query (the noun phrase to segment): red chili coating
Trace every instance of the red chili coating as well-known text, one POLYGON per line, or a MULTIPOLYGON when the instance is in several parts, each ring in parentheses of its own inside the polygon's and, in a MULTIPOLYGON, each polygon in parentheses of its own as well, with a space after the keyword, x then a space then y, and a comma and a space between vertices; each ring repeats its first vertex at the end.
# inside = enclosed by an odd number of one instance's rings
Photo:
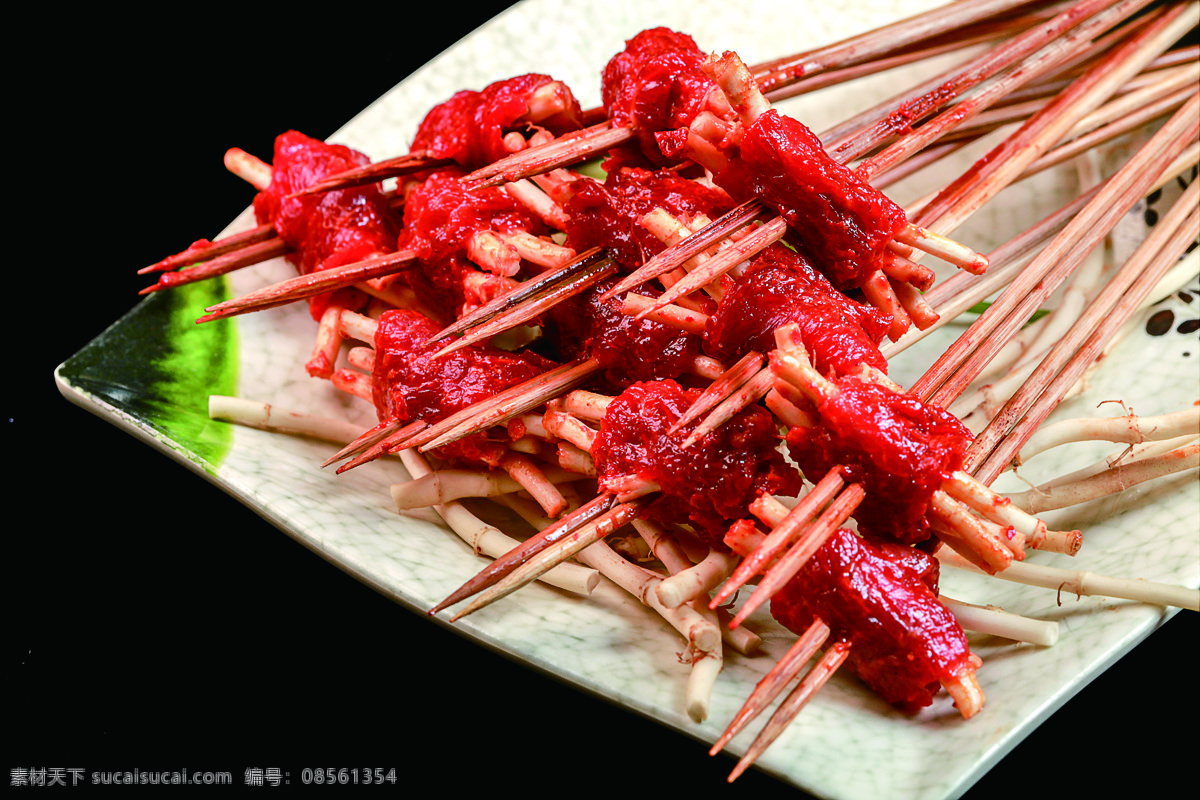
POLYGON ((524 231, 538 236, 546 230, 543 222, 499 188, 491 187, 466 191, 460 182, 461 173, 454 170, 443 170, 429 175, 426 180, 414 186, 406 197, 404 209, 404 226, 397 245, 398 249, 410 249, 417 253, 422 268, 402 274, 402 279, 418 291, 422 297, 451 318, 456 318, 475 304, 477 298, 469 297, 464 290, 464 276, 478 270, 467 258, 467 245, 473 234, 489 230, 502 233, 524 231))
POLYGON ((539 119, 537 124, 556 135, 581 127, 582 111, 578 102, 565 86, 546 75, 527 74, 491 83, 481 91, 467 90, 460 91, 428 112, 419 127, 410 150, 427 150, 433 157, 451 159, 466 169, 476 169, 510 154, 502 141, 508 132, 534 127, 526 118, 530 111, 530 100, 536 91, 552 83, 567 110, 539 119))
POLYGON ((787 437, 790 454, 807 477, 817 481, 836 465, 841 464, 849 481, 862 483, 867 494, 854 515, 863 534, 911 545, 928 539, 931 533, 925 516, 932 494, 953 471, 961 469, 970 434, 958 419, 942 409, 876 384, 851 377, 836 379, 837 393, 817 406, 820 424, 813 428, 792 428, 787 437))
POLYGON ((661 241, 638 223, 640 219, 657 207, 687 222, 700 213, 714 219, 733 207, 732 201, 725 192, 683 177, 669 171, 653 171, 632 167, 622 167, 611 172, 603 183, 589 178, 583 178, 570 183, 571 196, 564 205, 569 218, 567 245, 580 252, 596 246, 605 247, 618 262, 633 269, 642 265, 647 258, 666 248, 661 241))
POLYGON ((803 243, 807 255, 840 291, 859 287, 878 268, 874 265, 890 241, 908 222, 905 211, 849 169, 828 156, 817 137, 800 122, 769 109, 746 129, 740 144, 740 154, 715 180, 737 199, 756 197, 780 214, 803 243))
MULTIPOLYGON (((366 156, 345 146, 327 144, 294 131, 287 131, 275 139, 271 184, 256 196, 252 205, 259 224, 270 222, 292 251, 289 258, 303 274, 354 262, 395 249, 397 233, 394 218, 377 184, 332 191, 318 195, 295 197, 287 196, 322 179, 370 162, 366 156)), ((331 302, 353 309, 360 308, 367 298, 356 289, 344 289, 309 299, 313 319, 318 319, 331 302)))
POLYGON ((547 315, 546 335, 556 344, 559 358, 565 361, 581 357, 593 357, 599 360, 605 371, 606 388, 620 389, 638 381, 676 378, 683 374, 699 353, 701 345, 700 337, 652 320, 639 320, 621 311, 624 295, 605 301, 600 297, 617 283, 614 276, 553 307, 547 315))
POLYGON ((974 668, 965 634, 953 614, 937 598, 938 562, 929 555, 909 547, 886 543, 872 544, 845 530, 839 530, 820 548, 793 579, 771 599, 772 616, 791 631, 801 634, 817 617, 830 627, 832 638, 851 645, 846 665, 886 701, 908 714, 930 705, 943 680, 959 677, 974 668))
POLYGON ((601 486, 609 479, 633 473, 662 486, 661 496, 644 512, 647 517, 673 523, 687 518, 712 546, 720 546, 729 521, 747 516, 749 504, 762 492, 794 495, 801 486, 799 474, 787 464, 778 449, 778 427, 764 407, 752 406, 718 429, 684 449, 681 445, 698 423, 692 423, 669 435, 668 429, 688 409, 699 393, 671 381, 636 382, 610 402, 592 448, 601 486))
MULTIPOLYGON (((468 346, 434 359, 433 355, 442 348, 441 342, 426 347, 425 342, 441 330, 440 324, 414 311, 392 310, 381 315, 375 337, 376 354, 372 374, 375 406, 380 420, 436 422, 474 403, 492 396, 509 387, 535 377, 554 366, 552 362, 535 354, 523 352, 516 353, 483 346, 468 346)), ((502 441, 490 440, 481 434, 460 440, 438 450, 439 457, 475 463, 480 461, 494 466, 508 450, 502 441)))
POLYGON ((888 330, 889 318, 879 310, 855 302, 839 292, 797 252, 781 244, 775 244, 763 251, 752 263, 749 269, 727 290, 707 324, 704 339, 706 352, 719 360, 732 363, 749 351, 767 352, 775 347, 774 330, 788 323, 798 323, 800 339, 817 369, 824 373, 849 374, 865 363, 886 373, 887 363, 877 346, 888 330))
POLYGON ((609 61, 602 74, 602 103, 614 124, 634 128, 643 154, 653 163, 662 166, 677 162, 660 151, 654 134, 686 127, 704 107, 707 94, 716 84, 696 68, 708 57, 690 36, 660 27, 642 31, 626 42, 626 47, 609 61))

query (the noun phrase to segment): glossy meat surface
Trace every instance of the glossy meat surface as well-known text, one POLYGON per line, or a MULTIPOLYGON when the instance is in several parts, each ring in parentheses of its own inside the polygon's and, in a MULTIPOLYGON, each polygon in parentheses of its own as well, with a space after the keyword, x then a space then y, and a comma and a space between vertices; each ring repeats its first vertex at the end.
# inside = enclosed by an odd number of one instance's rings
POLYGON ((739 155, 716 180, 737 199, 756 197, 781 215, 802 242, 807 255, 839 290, 845 291, 862 285, 890 240, 908 223, 903 209, 860 178, 854 172, 830 158, 815 135, 800 122, 770 109, 746 129, 739 148, 739 155))
POLYGON ((707 57, 690 36, 660 27, 642 31, 626 42, 626 47, 609 61, 602 74, 602 100, 610 119, 618 125, 636 129, 642 154, 654 164, 665 166, 677 160, 663 154, 657 143, 656 134, 686 127, 704 107, 707 94, 716 84, 697 68, 707 57))
POLYGON ((759 493, 794 494, 800 489, 799 476, 776 449, 779 442, 777 425, 764 407, 751 407, 714 432, 702 437, 686 449, 681 445, 697 424, 692 423, 669 435, 670 426, 685 412, 699 393, 685 389, 673 381, 635 383, 609 404, 592 450, 601 481, 632 474, 660 483, 662 494, 648 509, 647 516, 667 522, 688 521, 714 545, 719 545, 730 520, 748 517, 748 506, 759 493))
POLYGON ((771 601, 771 613, 788 629, 801 634, 817 617, 830 627, 832 639, 851 644, 846 665, 886 701, 911 714, 930 704, 942 680, 962 675, 973 667, 963 628, 937 597, 938 561, 925 553, 895 544, 872 544, 843 529, 834 533, 797 574, 771 601))
POLYGON ((677 218, 687 221, 699 213, 714 219, 732 208, 733 203, 725 192, 677 175, 669 171, 627 167, 613 170, 603 183, 586 177, 571 183, 571 197, 565 205, 569 220, 567 244, 578 252, 597 246, 606 248, 622 265, 633 269, 666 247, 639 223, 640 219, 655 208, 661 208, 677 218))
POLYGON ((787 437, 790 454, 810 480, 820 480, 833 466, 842 465, 848 481, 863 483, 867 495, 854 514, 862 533, 910 545, 928 539, 931 533, 925 515, 932 495, 952 472, 961 468, 971 435, 958 419, 939 407, 928 405, 909 395, 854 378, 837 380, 837 393, 817 406, 820 425, 813 428, 792 428, 787 437))
POLYGON ((886 372, 887 363, 877 346, 887 331, 888 318, 876 309, 855 302, 839 292, 797 252, 781 244, 776 244, 763 251, 725 294, 707 323, 704 339, 706 352, 721 361, 732 363, 749 351, 767 352, 775 347, 774 330, 788 323, 799 325, 800 339, 817 369, 822 372, 851 373, 862 363, 886 372))
POLYGON ((473 234, 488 231, 504 233, 525 231, 538 236, 546 230, 543 222, 499 188, 485 188, 467 191, 462 188, 459 171, 446 170, 433 173, 409 191, 404 208, 404 227, 398 242, 399 249, 410 249, 417 254, 422 268, 405 273, 404 278, 424 300, 437 308, 448 318, 455 318, 476 305, 479 299, 464 287, 465 276, 478 270, 468 259, 468 247, 473 234))
POLYGON ((638 320, 621 312, 622 296, 602 301, 601 296, 616 284, 617 278, 610 278, 552 308, 547 319, 547 335, 556 345, 558 358, 565 361, 577 358, 596 357, 604 368, 605 385, 597 388, 619 390, 637 381, 677 378, 685 373, 700 351, 702 338, 652 320, 638 320))
POLYGON ((565 87, 543 74, 527 74, 491 83, 481 91, 469 90, 459 91, 448 100, 431 109, 422 120, 410 149, 414 151, 427 150, 433 157, 451 159, 465 169, 479 168, 509 154, 503 140, 507 133, 524 130, 532 125, 524 120, 530 112, 531 97, 540 89, 551 85, 564 102, 566 109, 537 122, 555 135, 580 128, 582 113, 578 102, 565 87))
MULTIPOLYGON (((253 205, 258 223, 271 223, 292 251, 290 259, 302 274, 354 262, 382 253, 393 252, 396 244, 396 222, 377 184, 333 191, 318 195, 295 197, 287 196, 322 179, 368 163, 366 156, 345 146, 327 144, 294 131, 287 131, 276 138, 272 162, 272 178, 269 186, 255 197, 253 205)), ((331 301, 350 308, 360 308, 366 297, 354 289, 344 289, 336 293, 320 295, 309 301, 313 317, 318 318, 331 301)))
MULTIPOLYGON (((376 356, 372 375, 376 410, 381 421, 388 420, 436 422, 474 403, 492 396, 509 387, 535 377, 554 366, 552 362, 531 353, 513 353, 486 346, 468 346, 436 359, 432 357, 443 344, 425 345, 426 341, 441 330, 441 325, 416 312, 405 310, 387 311, 381 316, 375 338, 376 356)), ((490 441, 481 435, 457 441, 439 451, 440 457, 493 464, 507 451, 503 442, 490 441)))

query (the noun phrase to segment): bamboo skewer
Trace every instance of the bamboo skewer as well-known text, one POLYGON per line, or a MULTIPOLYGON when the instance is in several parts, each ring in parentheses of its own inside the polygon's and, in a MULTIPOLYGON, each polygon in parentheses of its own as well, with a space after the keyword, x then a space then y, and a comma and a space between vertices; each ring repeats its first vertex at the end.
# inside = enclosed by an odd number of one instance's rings
MULTIPOLYGON (((1008 463, 1005 459, 1026 440, 1035 426, 1049 414, 1057 397, 1065 392, 1087 366, 1086 359, 1094 358, 1094 353, 1100 349, 1103 341, 1109 334, 1104 331, 1098 331, 1079 354, 1070 361, 1062 373, 1047 388, 1043 396, 1011 434, 1011 445, 1007 439, 1002 447, 998 447, 976 470, 976 474, 986 478, 997 475, 1005 469, 1008 463)), ((1146 472, 1133 483, 1190 467, 1190 461, 1163 464, 1164 470, 1146 472)), ((1191 458, 1193 454, 1190 450, 1175 454, 1180 458, 1191 458)), ((1118 472, 1116 481, 1119 485, 1122 479, 1118 472)), ((1164 457, 1163 462, 1171 461, 1164 457)))
POLYGON ((1197 8, 1193 3, 1170 8, 1152 23, 1105 56, 1011 136, 923 207, 914 222, 944 232, 953 229, 1064 137, 1075 124, 1098 106, 1196 23, 1197 8))
POLYGON ((732 782, 754 763, 757 759, 794 719, 848 657, 851 646, 844 642, 835 642, 826 650, 768 721, 726 780, 732 782))
MULTIPOLYGON (((883 151, 865 158, 855 170, 866 179, 883 174, 916 151, 921 150, 943 136, 972 136, 972 121, 987 130, 1000 126, 1004 121, 1021 120, 1052 102, 1052 97, 1025 107, 1007 106, 989 119, 981 112, 1002 98, 1010 96, 1026 80, 1050 70, 1087 45, 1095 28, 1101 24, 1103 16, 1099 16, 1089 25, 1083 25, 1068 36, 1032 56, 1012 71, 984 86, 920 127, 909 136, 900 139, 883 151)), ((1124 119, 1133 110, 1146 106, 1145 97, 1161 95, 1165 87, 1153 85, 1138 91, 1139 78, 1134 78, 1118 93, 1117 98, 1106 105, 1104 115, 1094 112, 1082 119, 1064 139, 1074 135, 1075 130, 1090 130, 1111 121, 1124 119)), ((1187 88, 1195 82, 1190 67, 1181 67, 1162 80, 1167 88, 1187 88)))
POLYGON ((973 26, 983 24, 988 20, 1025 5, 1021 0, 989 0, 985 2, 968 2, 952 3, 826 46, 797 55, 756 65, 753 71, 764 91, 775 90, 784 79, 805 80, 834 68, 843 68, 866 62, 949 33, 957 35, 973 26))
POLYGON ((530 298, 520 305, 467 329, 463 335, 441 349, 434 357, 439 357, 469 345, 485 341, 507 330, 529 321, 542 314, 555 304, 586 290, 616 271, 616 262, 604 258, 575 276, 559 282, 544 292, 530 298))
POLYGON ((972 444, 968 452, 968 467, 992 478, 999 474, 997 466, 1013 458, 1040 423, 1081 373, 1082 367, 1091 364, 1107 336, 1111 336, 1200 233, 1200 212, 1195 208, 1200 197, 1200 187, 1194 182, 1117 274, 1111 279, 1069 332, 1055 344, 1021 389, 1015 393, 972 444), (1027 423, 1021 423, 1022 435, 1010 436, 1019 421, 1036 406, 1039 410, 1027 423), (1064 370, 1069 361, 1082 366, 1064 370), (1086 349, 1079 349, 1086 339, 1090 343, 1086 349), (1045 385, 1050 394, 1037 391, 1045 385))
POLYGON ((451 616, 450 621, 454 622, 489 605, 526 585, 589 546, 599 541, 633 519, 645 504, 644 500, 639 498, 626 503, 620 503, 593 520, 588 522, 566 534, 549 546, 541 550, 522 562, 481 593, 467 606, 451 616))
POLYGON ((966 387, 998 349, 1033 313, 1074 267, 1125 212, 1165 170, 1171 162, 1200 132, 1195 122, 1200 104, 1194 96, 1137 154, 1108 181, 1088 204, 1009 286, 1001 296, 935 363, 911 388, 914 395, 944 407, 966 387))
MULTIPOLYGON (((880 348, 887 359, 906 349, 1011 283, 1016 275, 1026 266, 1024 259, 1046 243, 1073 219, 1094 199, 1102 187, 1097 186, 1071 201, 1029 229, 988 254, 993 266, 985 276, 974 276, 958 273, 932 288, 926 298, 938 311, 940 318, 929 330, 911 329, 897 343, 885 342, 880 348)), ((1200 161, 1200 146, 1193 144, 1184 151, 1159 177, 1149 188, 1154 191, 1200 161)))
POLYGON ((379 255, 363 261, 301 275, 207 308, 207 314, 199 318, 197 322, 207 322, 247 313, 278 307, 349 285, 360 284, 372 279, 394 274, 411 268, 417 264, 417 255, 410 251, 398 251, 394 253, 379 255))
MULTIPOLYGON (((917 238, 917 241, 919 241, 923 238, 919 236, 915 238, 917 238)), ((214 318, 216 317, 207 317, 203 319, 207 319, 214 318)), ((334 276, 328 276, 329 279, 332 280, 332 277, 334 276)), ((965 263, 963 262, 958 262, 961 263, 965 263)), ((927 238, 929 237, 924 237, 927 238)))
POLYGON ((575 260, 557 269, 546 273, 536 278, 524 282, 460 318, 443 329, 425 344, 430 344, 487 322, 509 310, 520 307, 522 303, 544 292, 549 291, 562 282, 571 280, 582 272, 595 268, 597 262, 608 258, 598 247, 577 256, 575 260))
MULTIPOLYGON (((991 20, 981 20, 964 27, 931 37, 918 40, 896 39, 907 43, 896 49, 878 53, 868 61, 856 60, 818 72, 800 75, 794 83, 775 86, 770 75, 762 76, 763 65, 757 65, 751 68, 768 99, 775 103, 842 83, 955 52, 1006 37, 1049 21, 1058 11, 1060 7, 1052 6, 1045 9, 1036 9, 1018 16, 1005 15, 991 20)), ((944 7, 938 11, 942 21, 948 21, 945 11, 950 7, 944 7)))
POLYGON ((223 275, 236 270, 286 255, 291 250, 282 239, 268 238, 261 241, 251 241, 249 237, 237 243, 237 247, 210 260, 173 272, 164 272, 155 283, 141 290, 140 294, 145 295, 169 288, 173 288, 223 275))
MULTIPOLYGON (((857 169, 867 178, 900 161, 913 151, 920 149, 950 128, 960 125, 965 119, 992 104, 1012 90, 1060 65, 1087 46, 1092 38, 1147 4, 1148 0, 1093 0, 1079 3, 1044 25, 1038 26, 990 50, 945 80, 940 81, 935 90, 920 95, 916 103, 906 102, 903 106, 904 117, 918 119, 941 107, 966 88, 978 87, 974 93, 876 156, 866 159, 857 169), (986 80, 1013 66, 1001 79, 986 80)), ((844 163, 867 153, 891 134, 892 127, 885 120, 866 133, 828 146, 833 156, 844 163)))

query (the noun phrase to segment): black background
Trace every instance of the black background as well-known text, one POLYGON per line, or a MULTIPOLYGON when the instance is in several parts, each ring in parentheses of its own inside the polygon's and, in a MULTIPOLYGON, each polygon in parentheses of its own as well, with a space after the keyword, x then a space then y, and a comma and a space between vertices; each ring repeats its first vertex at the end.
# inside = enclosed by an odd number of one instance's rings
MULTIPOLYGON (((238 782, 247 766, 288 769, 294 786, 303 767, 395 767, 402 784, 419 777, 442 789, 522 788, 600 793, 670 791, 693 797, 799 793, 756 770, 725 786, 732 760, 707 756, 703 745, 483 650, 362 586, 184 468, 62 398, 52 386, 52 370, 137 303, 137 268, 218 231, 250 202, 253 191, 221 168, 224 149, 235 145, 268 158, 274 135, 290 127, 325 138, 359 110, 500 8, 454 8, 449 22, 398 7, 353 18, 276 21, 269 12, 170 25, 153 20, 71 17, 69 31, 43 42, 39 60, 23 64, 9 100, 21 113, 9 116, 9 194, 21 210, 6 213, 10 260, 8 351, 5 403, 8 662, 5 763, 9 768, 74 767, 96 770, 231 770, 238 782), (218 526, 241 537, 236 558, 207 535, 218 526), (481 685, 511 687, 500 697, 479 691, 481 685)), ((1089 686, 981 780, 966 797, 1112 796, 1118 776, 1150 782, 1190 775, 1195 742, 1197 614, 1184 612, 1089 686)))

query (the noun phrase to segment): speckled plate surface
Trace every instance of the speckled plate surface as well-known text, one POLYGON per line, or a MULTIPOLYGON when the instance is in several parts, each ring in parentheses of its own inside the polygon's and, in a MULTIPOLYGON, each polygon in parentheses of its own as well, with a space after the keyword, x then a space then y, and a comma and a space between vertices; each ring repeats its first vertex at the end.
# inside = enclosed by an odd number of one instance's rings
MULTIPOLYGON (((417 611, 429 608, 476 570, 480 563, 460 540, 427 519, 396 515, 387 488, 406 476, 399 463, 377 463, 337 477, 316 467, 331 452, 328 444, 209 422, 202 398, 207 393, 231 394, 348 420, 364 429, 374 423, 373 410, 303 373, 314 325, 303 307, 276 309, 197 330, 191 322, 216 293, 237 294, 291 274, 281 261, 237 273, 225 288, 217 285, 153 297, 59 368, 56 379, 65 395, 174 456, 366 582, 417 611), (147 356, 137 362, 109 356, 133 348, 147 356)), ((898 715, 851 680, 836 677, 758 765, 816 795, 845 800, 882 797, 945 798, 961 794, 1038 722, 1166 618, 1161 608, 1108 600, 1060 598, 1055 593, 948 572, 943 589, 952 596, 1062 623, 1059 644, 1045 649, 975 636, 971 646, 986 662, 980 674, 988 705, 978 717, 964 722, 944 698, 914 719, 898 715)), ((405 150, 420 118, 411 109, 425 109, 455 92, 525 71, 547 72, 569 83, 587 106, 597 104, 599 67, 639 29, 663 24, 692 34, 703 48, 737 50, 749 63, 823 44, 935 5, 925 0, 857 3, 847 8, 790 3, 759 3, 757 18, 731 3, 611 0, 575 4, 570 25, 550 0, 527 0, 467 37, 349 123, 332 138, 379 158, 405 150), (766 29, 756 21, 765 15, 776 22, 766 29), (544 43, 535 50, 520 45, 529 39, 544 43)), ((681 710, 687 670, 679 661, 680 641, 655 615, 605 585, 587 601, 536 585, 457 624, 468 636, 708 742, 714 739, 790 638, 761 614, 752 623, 767 639, 765 656, 730 659, 717 684, 710 721, 697 726, 681 710)), ((1054 526, 1084 529, 1086 548, 1075 560, 1034 554, 1034 561, 1192 586, 1200 585, 1200 495, 1194 471, 1121 497, 1046 516, 1054 526)), ((1118 399, 1139 414, 1165 413, 1193 404, 1200 381, 1200 360, 1194 335, 1150 335, 1137 323, 1109 357, 1106 369, 1060 411, 1060 416, 1116 414, 1121 407, 1097 404, 1118 399)), ((956 234, 982 251, 1031 222, 1075 188, 1075 172, 1064 170, 1014 188, 956 234)), ((865 81, 853 91, 822 92, 782 106, 817 129, 902 88, 892 77, 865 81)), ((1035 483, 1117 451, 1112 445, 1072 445, 1033 460, 1023 477, 1035 483)), ((959 328, 953 325, 895 361, 893 376, 908 384, 959 328)), ((1196 307, 1175 296, 1178 317, 1196 316, 1196 307)), ((231 231, 253 224, 248 211, 231 224, 231 231)), ((915 195, 922 188, 915 184, 896 191, 915 195)), ((743 736, 731 748, 739 752, 751 738, 743 736)))

